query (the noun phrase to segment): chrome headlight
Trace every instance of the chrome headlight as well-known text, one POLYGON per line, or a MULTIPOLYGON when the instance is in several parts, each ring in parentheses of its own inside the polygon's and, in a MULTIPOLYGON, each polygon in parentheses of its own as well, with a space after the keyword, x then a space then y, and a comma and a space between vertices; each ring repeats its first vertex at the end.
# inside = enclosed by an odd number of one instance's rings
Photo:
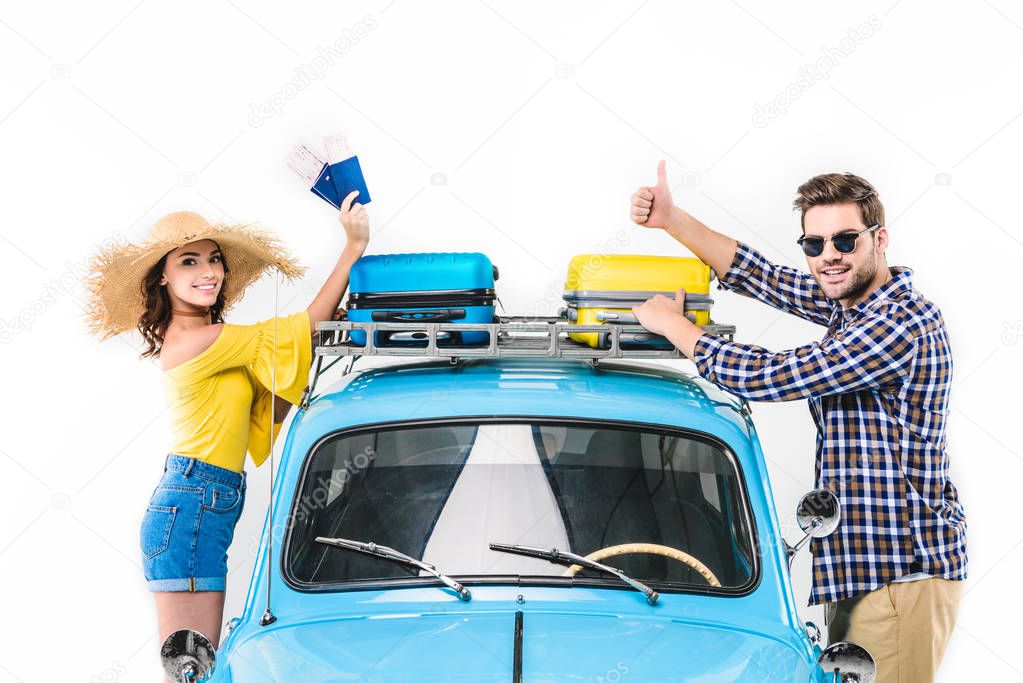
POLYGON ((183 629, 174 632, 166 638, 161 648, 161 660, 165 671, 170 679, 176 683, 201 683, 210 679, 215 667, 215 649, 209 639, 200 632, 189 629, 183 629))

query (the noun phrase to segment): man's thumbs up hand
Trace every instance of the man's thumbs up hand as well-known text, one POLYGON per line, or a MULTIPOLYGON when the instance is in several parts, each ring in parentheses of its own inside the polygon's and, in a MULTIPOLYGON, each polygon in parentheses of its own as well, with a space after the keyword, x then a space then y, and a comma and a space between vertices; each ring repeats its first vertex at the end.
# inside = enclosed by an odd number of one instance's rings
POLYGON ((657 184, 652 187, 640 187, 631 197, 631 218, 636 224, 654 228, 665 228, 674 205, 666 177, 665 160, 660 160, 657 169, 657 184))

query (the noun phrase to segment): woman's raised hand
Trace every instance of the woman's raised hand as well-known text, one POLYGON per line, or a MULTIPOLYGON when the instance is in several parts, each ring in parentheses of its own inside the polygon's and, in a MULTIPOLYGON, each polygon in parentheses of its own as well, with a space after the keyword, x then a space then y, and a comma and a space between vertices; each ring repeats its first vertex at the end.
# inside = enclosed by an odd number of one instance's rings
POLYGON ((356 190, 347 195, 342 202, 340 216, 340 220, 345 231, 349 245, 364 248, 368 244, 369 236, 369 219, 364 205, 352 202, 360 192, 356 190))
POLYGON ((369 220, 364 206, 353 202, 360 192, 354 191, 346 196, 342 202, 340 213, 340 221, 346 234, 347 241, 332 272, 307 308, 309 315, 311 333, 316 333, 316 322, 328 320, 338 320, 343 309, 339 308, 341 301, 349 283, 350 270, 353 264, 364 255, 369 239, 369 220))

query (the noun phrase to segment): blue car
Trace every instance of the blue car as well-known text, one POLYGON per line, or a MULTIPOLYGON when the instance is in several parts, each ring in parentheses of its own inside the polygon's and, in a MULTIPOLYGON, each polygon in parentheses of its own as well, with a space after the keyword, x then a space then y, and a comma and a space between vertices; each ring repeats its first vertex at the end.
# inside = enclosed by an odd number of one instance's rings
POLYGON ((437 347, 437 338, 457 325, 423 324, 417 344, 375 349, 372 339, 388 323, 319 322, 316 379, 331 355, 350 362, 340 381, 304 401, 287 434, 244 612, 233 620, 218 652, 196 631, 179 631, 164 644, 165 666, 174 680, 209 680, 215 683, 382 681, 789 681, 872 681, 875 669, 867 651, 849 642, 822 649, 818 627, 800 621, 788 571, 792 555, 812 537, 831 533, 841 517, 837 499, 825 490, 808 493, 796 515, 806 535, 792 546, 782 540, 765 462, 750 413, 741 402, 699 378, 645 359, 679 357, 676 350, 623 349, 616 338, 607 350, 582 348, 567 341, 562 324, 507 320, 488 326, 490 342, 470 348, 437 347), (407 356, 389 365, 359 369, 355 359, 364 356, 407 356), (351 344, 351 328, 363 329, 368 346, 351 344))

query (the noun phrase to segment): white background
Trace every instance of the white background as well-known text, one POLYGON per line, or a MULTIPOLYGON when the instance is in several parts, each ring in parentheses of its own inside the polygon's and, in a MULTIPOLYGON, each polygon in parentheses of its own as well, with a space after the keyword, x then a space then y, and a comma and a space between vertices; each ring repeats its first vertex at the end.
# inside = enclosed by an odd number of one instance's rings
MULTIPOLYGON (((665 235, 628 222, 628 197, 639 184, 653 183, 657 159, 666 158, 676 201, 714 228, 751 243, 777 262, 804 266, 791 202, 797 185, 817 173, 852 171, 878 187, 891 231, 890 263, 914 267, 916 287, 943 309, 957 364, 948 432, 952 471, 969 519, 970 579, 940 681, 1023 679, 1016 640, 1023 556, 1017 492, 1023 469, 1017 437, 1023 323, 1018 286, 1023 247, 1018 208, 1021 183, 1023 10, 1006 0, 955 3, 906 0, 861 3, 491 2, 287 3, 126 1, 100 3, 4 3, 0 12, 0 136, 3 219, 0 223, 3 434, 0 438, 0 574, 4 612, 0 625, 0 681, 158 680, 155 609, 140 568, 138 527, 170 442, 158 364, 136 359, 142 343, 130 334, 98 345, 82 324, 81 267, 104 239, 141 240, 152 221, 173 210, 195 209, 212 219, 257 221, 277 231, 310 270, 306 281, 280 287, 280 313, 304 308, 335 263, 343 242, 335 211, 308 193, 281 161, 294 142, 346 130, 359 153, 372 195, 370 252, 483 250, 501 268, 500 295, 509 313, 554 311, 569 257, 604 250, 620 232, 630 253, 685 254, 665 235), (756 111, 774 101, 785 112, 754 121, 756 111), (808 70, 818 64, 829 70, 826 79, 808 70)), ((782 524, 813 481, 813 428, 804 403, 754 405, 782 524)), ((715 318, 739 325, 738 339, 781 350, 817 339, 823 330, 734 295, 718 292, 715 318)), ((240 612, 266 504, 268 468, 250 469, 249 497, 233 544, 225 619, 240 612)), ((254 285, 229 320, 247 324, 273 315, 273 279, 254 285)), ((798 560, 793 583, 801 606, 809 593, 808 555, 798 560)), ((824 627, 819 608, 802 608, 804 615, 824 627)))

